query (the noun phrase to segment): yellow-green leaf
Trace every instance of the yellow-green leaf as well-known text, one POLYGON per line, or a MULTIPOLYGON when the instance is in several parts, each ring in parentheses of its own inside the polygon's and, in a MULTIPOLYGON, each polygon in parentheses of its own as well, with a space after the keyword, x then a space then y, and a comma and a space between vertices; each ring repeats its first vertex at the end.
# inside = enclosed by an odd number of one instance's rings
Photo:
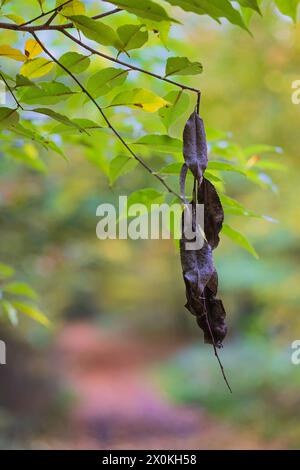
POLYGON ((28 58, 19 50, 11 47, 12 46, 6 45, 0 45, 0 56, 7 57, 13 59, 17 61, 24 61, 28 58))
POLYGON ((27 297, 32 299, 36 299, 38 297, 36 292, 26 283, 22 282, 11 282, 3 286, 3 292, 14 295, 27 297))
POLYGON ((29 39, 26 41, 25 48, 25 54, 27 58, 32 59, 39 55, 43 50, 37 41, 33 39, 29 39))
POLYGON ((29 60, 22 65, 20 72, 23 76, 33 79, 34 78, 38 78, 43 76, 50 72, 53 67, 53 62, 48 60, 49 59, 41 58, 35 58, 37 59, 29 60))
POLYGON ((112 101, 111 106, 125 106, 137 109, 141 109, 148 112, 155 112, 161 108, 170 104, 167 101, 149 90, 143 89, 132 89, 134 90, 125 91, 118 94, 112 101))
MULTIPOLYGON (((85 5, 79 0, 71 0, 71 1, 62 7, 58 12, 64 16, 68 17, 76 15, 84 15, 85 13, 85 5)), ((56 2, 56 6, 60 6, 62 4, 66 2, 66 0, 57 0, 56 2)))
POLYGON ((51 322, 50 321, 41 311, 34 307, 28 304, 26 304, 22 302, 16 301, 14 301, 10 303, 19 311, 30 317, 41 324, 46 327, 50 327, 51 326, 51 322))

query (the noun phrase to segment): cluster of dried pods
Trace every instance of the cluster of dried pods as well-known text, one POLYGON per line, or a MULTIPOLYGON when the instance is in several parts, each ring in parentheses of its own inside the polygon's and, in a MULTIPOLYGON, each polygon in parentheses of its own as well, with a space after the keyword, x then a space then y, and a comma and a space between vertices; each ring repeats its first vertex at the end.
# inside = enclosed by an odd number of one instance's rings
POLYGON ((194 111, 185 125, 183 136, 183 153, 185 162, 181 170, 180 181, 182 196, 185 202, 185 183, 188 170, 190 170, 194 178, 193 198, 190 204, 185 206, 182 218, 182 236, 180 242, 180 250, 181 262, 186 291, 187 302, 185 306, 196 318, 199 327, 203 330, 205 342, 213 345, 215 354, 218 360, 225 380, 229 388, 222 364, 216 349, 222 347, 222 342, 226 335, 227 331, 225 320, 226 313, 222 301, 216 297, 218 286, 218 278, 213 259, 213 250, 219 245, 219 234, 222 228, 224 213, 218 194, 213 184, 204 176, 208 161, 207 145, 204 124, 198 113, 194 111), (187 219, 192 225, 193 234, 197 232, 196 203, 203 204, 204 212, 204 226, 201 231, 202 241, 202 247, 198 249, 192 249, 186 235, 187 231, 185 226, 187 219), (190 220, 185 217, 185 211, 191 208, 190 220))

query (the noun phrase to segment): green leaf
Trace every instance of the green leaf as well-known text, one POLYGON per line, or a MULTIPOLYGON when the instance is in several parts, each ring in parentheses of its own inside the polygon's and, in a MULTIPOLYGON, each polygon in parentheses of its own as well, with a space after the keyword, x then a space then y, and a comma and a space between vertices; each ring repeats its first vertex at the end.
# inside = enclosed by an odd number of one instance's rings
POLYGON ((109 167, 109 181, 111 186, 114 184, 119 177, 124 175, 128 173, 134 169, 137 165, 137 161, 136 160, 132 158, 122 154, 122 155, 117 156, 112 160, 111 161, 109 167))
POLYGON ((128 209, 131 205, 136 204, 141 204, 145 205, 147 209, 151 208, 152 203, 153 204, 158 204, 162 203, 165 197, 165 193, 160 192, 152 188, 143 188, 145 189, 138 190, 130 194, 128 198, 128 209))
POLYGON ((26 77, 20 74, 17 74, 16 77, 16 88, 25 86, 28 87, 32 87, 36 86, 35 83, 30 80, 26 77))
POLYGON ((23 87, 19 94, 20 98, 20 101, 29 104, 46 104, 44 105, 55 104, 64 101, 72 96, 76 92, 72 92, 67 86, 62 83, 53 81, 55 82, 47 82, 39 83, 39 86, 29 87, 23 87))
POLYGON ((70 17, 72 21, 76 26, 87 38, 95 41, 100 44, 108 46, 112 46, 118 49, 122 49, 122 45, 120 40, 114 30, 109 26, 102 22, 90 18, 82 15, 70 17))
POLYGON ((238 245, 245 249, 252 254, 255 258, 259 259, 257 252, 245 236, 241 233, 234 229, 230 226, 227 224, 223 224, 222 231, 222 233, 226 235, 228 237, 238 245))
POLYGON ((13 326, 17 326, 18 324, 18 317, 17 312, 13 305, 9 302, 5 300, 2 300, 1 299, 0 304, 3 310, 6 314, 9 320, 13 326))
POLYGON ((227 171, 236 172, 245 175, 247 174, 247 172, 241 168, 234 164, 226 162, 214 161, 209 161, 208 163, 208 167, 206 167, 210 170, 227 171))
POLYGON ((186 11, 194 12, 200 15, 207 14, 214 19, 219 20, 219 18, 225 18, 233 24, 237 25, 243 28, 243 29, 247 29, 243 19, 240 14, 231 4, 228 0, 192 0, 194 1, 186 0, 165 0, 170 4, 175 6, 179 6, 186 11))
POLYGON ((141 109, 147 112, 155 112, 161 108, 170 104, 165 100, 149 90, 139 88, 121 92, 117 95, 113 100, 110 106, 125 106, 137 109, 141 109))
POLYGON ((274 0, 277 7, 281 13, 292 18, 292 19, 295 23, 297 19, 298 8, 299 4, 299 0, 274 0))
POLYGON ((36 292, 26 283, 22 282, 13 282, 6 284, 3 288, 3 292, 14 295, 22 296, 30 298, 35 300, 38 297, 36 292))
POLYGON ((142 47, 148 40, 148 31, 141 31, 142 25, 124 25, 117 28, 117 33, 119 37, 122 44, 122 50, 126 51, 136 49, 142 47))
POLYGON ((258 144, 260 145, 256 145, 250 146, 244 149, 244 152, 245 156, 249 156, 264 154, 272 154, 276 153, 277 154, 281 154, 283 153, 283 149, 281 147, 268 145, 264 144, 258 144))
POLYGON ((159 173, 169 175, 179 175, 182 167, 183 163, 174 162, 167 165, 159 170, 159 173))
POLYGON ((133 143, 133 145, 142 145, 150 148, 155 150, 159 152, 176 153, 182 153, 182 142, 178 139, 173 138, 167 135, 150 134, 142 137, 133 143))
MULTIPOLYGON (((68 52, 64 54, 59 58, 59 62, 63 65, 70 71, 73 73, 78 74, 83 72, 88 68, 90 64, 90 60, 87 56, 80 54, 76 52, 68 52)), ((56 75, 59 76, 63 75, 68 73, 63 69, 64 68, 58 66, 57 69, 56 75)))
POLYGON ((16 109, 12 109, 7 107, 0 107, 0 129, 8 129, 18 123, 19 119, 19 115, 16 109))
POLYGON ((50 321, 41 311, 34 307, 28 304, 26 304, 22 302, 16 301, 11 301, 12 305, 19 311, 30 317, 39 323, 46 327, 50 327, 51 326, 51 322, 50 321))
POLYGON ((35 170, 43 173, 46 172, 46 167, 43 161, 39 157, 39 153, 34 145, 30 142, 31 143, 26 143, 21 147, 14 148, 14 151, 9 154, 13 158, 35 170))
POLYGON ((87 88, 91 95, 95 98, 102 96, 111 91, 116 87, 122 85, 125 81, 128 75, 128 70, 117 68, 110 67, 105 69, 100 70, 90 77, 87 83, 87 88))
POLYGON ((191 62, 188 58, 184 57, 171 57, 167 59, 165 74, 166 78, 171 75, 196 75, 202 73, 203 67, 200 62, 191 62))
POLYGON ((260 9, 258 5, 258 4, 257 0, 237 0, 239 4, 243 7, 250 8, 250 9, 254 10, 260 14, 261 14, 260 9))
POLYGON ((9 278, 14 275, 15 270, 10 266, 6 264, 2 263, 0 263, 0 279, 5 279, 9 278))
POLYGON ((80 118, 77 118, 70 120, 73 125, 72 127, 68 124, 61 123, 63 124, 57 126, 51 130, 51 133, 55 133, 59 134, 66 133, 72 133, 76 128, 76 132, 77 132, 79 128, 81 132, 82 130, 86 131, 90 131, 102 129, 102 127, 98 124, 88 119, 80 118))
POLYGON ((104 0, 116 5, 122 9, 126 10, 131 13, 141 18, 144 18, 156 21, 171 21, 178 22, 170 17, 169 17, 165 9, 161 6, 154 2, 150 0, 104 0))
POLYGON ((181 91, 171 91, 163 98, 172 105, 168 107, 164 107, 159 110, 159 114, 164 125, 167 131, 170 129, 171 125, 175 123, 188 108, 190 101, 188 94, 180 90, 181 91))
POLYGON ((48 116, 57 121, 65 125, 66 126, 75 128, 78 130, 83 131, 84 129, 79 126, 76 122, 72 121, 66 116, 56 112, 51 109, 47 108, 37 108, 32 110, 33 112, 41 114, 48 116))
POLYGON ((227 195, 223 194, 219 194, 220 199, 222 204, 224 208, 225 213, 235 215, 249 217, 259 218, 263 218, 265 217, 253 211, 246 209, 243 205, 233 198, 232 198, 227 195))
POLYGON ((43 76, 49 73, 52 69, 54 65, 55 64, 51 61, 47 59, 43 58, 37 58, 35 59, 26 61, 22 66, 20 70, 20 74, 28 78, 38 78, 43 76))
POLYGON ((215 174, 210 172, 206 170, 205 173, 205 178, 212 182, 213 183, 222 183, 223 181, 220 177, 215 174))

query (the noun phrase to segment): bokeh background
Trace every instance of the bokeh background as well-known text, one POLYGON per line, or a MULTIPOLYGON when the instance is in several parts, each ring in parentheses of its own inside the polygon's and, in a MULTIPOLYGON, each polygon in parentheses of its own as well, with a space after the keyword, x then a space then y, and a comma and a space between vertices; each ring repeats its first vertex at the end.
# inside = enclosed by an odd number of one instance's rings
MULTIPOLYGON (((299 305, 299 160, 298 152, 300 107, 291 103, 291 85, 300 75, 300 32, 298 27, 266 5, 263 18, 254 17, 251 27, 254 37, 225 23, 221 27, 209 19, 178 12, 186 25, 173 27, 169 44, 173 55, 185 55, 204 64, 204 73, 199 77, 185 81, 202 89, 202 115, 208 127, 231 134, 234 141, 244 147, 256 144, 276 145, 285 151, 272 157, 280 169, 271 173, 272 187, 262 188, 237 175, 225 174, 227 192, 251 209, 276 218, 277 223, 228 215, 233 225, 247 234, 260 256, 258 260, 223 237, 215 256, 220 279, 220 291, 227 310, 229 331, 221 356, 234 392, 231 396, 223 381, 211 347, 203 344, 202 333, 184 307, 185 297, 178 252, 173 242, 165 240, 147 241, 111 240, 101 241, 96 238, 96 208, 102 202, 117 202, 118 195, 157 184, 138 167, 110 187, 100 167, 118 145, 105 133, 93 134, 93 147, 85 151, 71 139, 66 148, 68 162, 52 154, 45 157, 47 172, 37 171, 7 156, 2 148, 0 163, 0 209, 1 231, 0 258, 17 268, 19 279, 28 281, 40 294, 39 305, 55 324, 52 332, 28 319, 20 318, 19 327, 13 328, 5 318, 1 319, 1 338, 7 342, 7 366, 0 366, 0 447, 5 448, 89 448, 226 449, 249 448, 300 448, 300 367, 291 363, 291 342, 300 338, 299 305)), ((155 116, 125 112, 120 113, 120 123, 130 136, 137 134, 141 122, 148 132, 163 132, 163 127, 155 116)), ((149 70, 160 71, 168 54, 158 41, 131 56, 149 70)), ((139 84, 162 93, 171 89, 140 75, 139 84)), ((57 55, 66 50, 54 35, 47 38, 57 55)), ((75 116, 78 102, 72 98, 68 107, 75 116)), ((173 131, 174 136, 181 136, 182 120, 173 131)), ((110 24, 119 24, 117 17, 110 24)))

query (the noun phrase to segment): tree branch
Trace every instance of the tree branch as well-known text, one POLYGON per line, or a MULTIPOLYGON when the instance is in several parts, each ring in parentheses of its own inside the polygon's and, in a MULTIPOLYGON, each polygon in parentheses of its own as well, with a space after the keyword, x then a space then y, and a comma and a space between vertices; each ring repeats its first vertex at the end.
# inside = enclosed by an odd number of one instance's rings
POLYGON ((85 93, 93 104, 94 104, 102 116, 108 126, 123 145, 132 156, 136 160, 152 175, 163 184, 167 191, 175 196, 181 200, 182 200, 181 196, 174 191, 165 181, 160 175, 156 173, 148 166, 146 162, 137 155, 126 142, 116 129, 113 126, 102 109, 97 102, 89 92, 82 84, 73 73, 58 60, 53 55, 39 39, 35 32, 31 32, 32 35, 39 44, 46 54, 58 65, 74 80, 81 89, 83 93, 85 93))
POLYGON ((98 51, 89 46, 85 44, 80 40, 73 36, 67 31, 63 30, 62 33, 70 39, 77 44, 90 52, 108 60, 114 62, 118 64, 126 67, 131 70, 137 71, 141 73, 146 74, 152 77, 171 84, 175 86, 179 87, 183 90, 187 90, 196 93, 198 97, 201 93, 200 90, 183 84, 175 81, 141 68, 128 63, 98 51))
MULTIPOLYGON (((34 31, 42 31, 53 30, 62 31, 66 29, 75 28, 72 22, 65 23, 60 25, 54 25, 50 24, 49 20, 44 23, 40 25, 34 26, 30 26, 32 22, 36 21, 36 20, 45 16, 53 12, 53 13, 59 10, 56 8, 40 15, 37 17, 27 22, 20 25, 16 24, 12 24, 4 22, 0 22, 0 29, 13 30, 23 32, 27 32, 31 33, 34 31)), ((106 12, 96 15, 90 18, 95 20, 103 18, 122 11, 121 9, 117 8, 106 12)))

